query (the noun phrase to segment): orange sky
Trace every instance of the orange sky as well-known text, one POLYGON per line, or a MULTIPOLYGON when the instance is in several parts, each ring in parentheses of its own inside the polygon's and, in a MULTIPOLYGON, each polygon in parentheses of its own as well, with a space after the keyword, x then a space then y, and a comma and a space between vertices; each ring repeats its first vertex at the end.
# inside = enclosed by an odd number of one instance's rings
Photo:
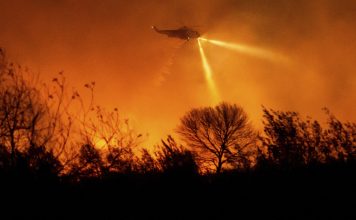
POLYGON ((261 117, 261 105, 283 110, 293 110, 318 118, 322 113, 321 108, 326 106, 342 120, 356 120, 356 103, 356 2, 352 0, 307 0, 293 1, 277 0, 273 1, 253 0, 199 0, 195 1, 133 0, 128 1, 106 0, 59 0, 55 1, 37 0, 10 1, 0 0, 0 46, 5 48, 10 59, 31 68, 35 72, 39 72, 44 79, 49 79, 62 69, 73 86, 82 87, 86 82, 96 81, 96 101, 109 109, 116 107, 131 118, 138 131, 151 134, 146 145, 152 145, 173 131, 182 115, 191 108, 210 105, 212 101, 201 65, 197 42, 193 41, 185 43, 181 40, 169 38, 151 31, 151 25, 166 28, 177 28, 183 25, 194 26, 208 38, 253 46, 284 55, 292 62, 287 64, 263 59, 234 52, 208 44, 204 44, 205 53, 213 71, 215 83, 223 100, 240 104, 247 111, 254 123, 259 126, 261 117))

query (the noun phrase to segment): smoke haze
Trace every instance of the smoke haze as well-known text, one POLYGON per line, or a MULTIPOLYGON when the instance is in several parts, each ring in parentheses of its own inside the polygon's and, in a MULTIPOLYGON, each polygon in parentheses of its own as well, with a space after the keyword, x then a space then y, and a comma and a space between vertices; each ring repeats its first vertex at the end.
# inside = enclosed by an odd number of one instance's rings
POLYGON ((201 32, 205 38, 241 44, 259 48, 283 55, 289 59, 289 63, 277 62, 227 50, 210 44, 203 44, 208 61, 213 71, 215 83, 221 97, 225 101, 241 104, 258 127, 261 117, 261 105, 282 110, 293 110, 318 118, 323 114, 320 108, 327 107, 341 120, 355 120, 356 104, 356 2, 351 0, 303 0, 293 1, 277 0, 273 1, 257 0, 203 0, 193 1, 133 0, 129 1, 103 0, 66 0, 50 1, 42 0, 22 1, 16 0, 12 1, 0 0, 0 46, 5 48, 10 59, 27 66, 35 72, 39 72, 44 79, 50 79, 58 72, 63 70, 69 81, 76 87, 81 87, 87 82, 96 80, 96 98, 99 103, 110 109, 115 107, 131 117, 139 131, 150 133, 149 145, 156 143, 167 134, 172 133, 182 115, 192 107, 211 105, 212 102, 201 65, 198 46, 196 41, 185 42, 152 32, 151 26, 155 25, 160 28, 174 29, 184 25, 193 26, 201 32))

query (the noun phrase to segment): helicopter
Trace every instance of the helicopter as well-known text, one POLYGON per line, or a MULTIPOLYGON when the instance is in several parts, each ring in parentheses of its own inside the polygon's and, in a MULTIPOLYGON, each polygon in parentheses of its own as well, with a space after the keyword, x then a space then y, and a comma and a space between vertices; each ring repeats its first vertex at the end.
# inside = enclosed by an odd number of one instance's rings
POLYGON ((177 29, 173 29, 169 30, 158 29, 156 26, 152 26, 152 29, 156 31, 158 33, 167 35, 169 37, 177 38, 189 41, 191 39, 195 39, 200 37, 201 36, 199 32, 190 28, 186 26, 183 26, 177 29))

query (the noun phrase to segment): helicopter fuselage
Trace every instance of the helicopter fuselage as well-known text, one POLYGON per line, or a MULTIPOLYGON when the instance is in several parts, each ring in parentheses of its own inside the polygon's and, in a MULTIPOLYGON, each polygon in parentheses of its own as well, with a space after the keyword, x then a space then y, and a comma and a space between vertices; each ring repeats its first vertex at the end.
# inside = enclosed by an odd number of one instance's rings
POLYGON ((182 27, 178 29, 166 30, 161 30, 154 26, 151 27, 158 33, 166 35, 169 37, 177 38, 185 40, 195 39, 200 37, 200 33, 196 31, 185 26, 182 27))

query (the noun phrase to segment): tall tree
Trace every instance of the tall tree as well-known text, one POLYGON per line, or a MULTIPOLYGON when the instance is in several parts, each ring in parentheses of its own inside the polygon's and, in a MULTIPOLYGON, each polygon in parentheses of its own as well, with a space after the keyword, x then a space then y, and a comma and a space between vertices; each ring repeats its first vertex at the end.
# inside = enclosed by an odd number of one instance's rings
POLYGON ((191 110, 183 116, 177 130, 178 133, 182 138, 195 153, 202 169, 209 169, 214 166, 216 173, 220 173, 224 167, 240 165, 244 163, 248 160, 248 152, 250 152, 255 145, 256 133, 250 124, 247 115, 243 109, 235 104, 222 103, 214 107, 195 108, 191 110))

